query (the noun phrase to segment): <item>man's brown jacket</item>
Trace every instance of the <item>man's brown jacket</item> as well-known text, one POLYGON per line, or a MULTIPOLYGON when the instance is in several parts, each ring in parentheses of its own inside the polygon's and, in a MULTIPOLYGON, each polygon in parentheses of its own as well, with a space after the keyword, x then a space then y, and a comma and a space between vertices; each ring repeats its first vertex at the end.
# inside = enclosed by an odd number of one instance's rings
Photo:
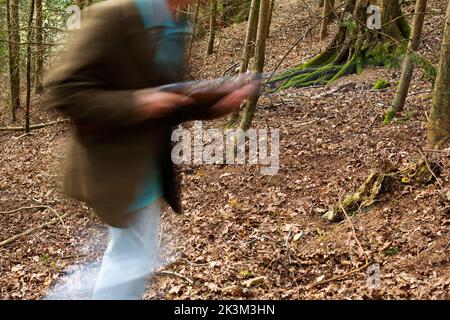
POLYGON ((177 180, 171 158, 171 127, 185 120, 195 118, 194 114, 187 114, 181 109, 168 118, 139 122, 136 117, 136 107, 133 100, 132 92, 138 89, 153 87, 181 80, 168 78, 163 74, 157 74, 153 72, 152 58, 161 33, 161 28, 145 29, 139 12, 132 0, 117 0, 103 2, 89 8, 82 25, 62 63, 50 78, 53 105, 64 114, 73 119, 76 129, 68 146, 65 168, 64 192, 71 197, 85 202, 94 208, 96 212, 107 224, 118 227, 125 227, 131 216, 127 209, 135 199, 139 187, 148 172, 152 157, 157 160, 162 177, 164 197, 175 212, 181 213, 180 196, 177 180))

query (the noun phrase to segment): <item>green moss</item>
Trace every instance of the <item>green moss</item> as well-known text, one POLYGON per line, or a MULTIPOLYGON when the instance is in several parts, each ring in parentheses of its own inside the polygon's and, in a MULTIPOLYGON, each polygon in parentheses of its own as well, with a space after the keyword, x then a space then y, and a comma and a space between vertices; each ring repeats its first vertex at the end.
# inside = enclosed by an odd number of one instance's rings
POLYGON ((412 29, 406 18, 402 15, 399 19, 400 27, 402 34, 403 35, 405 39, 409 39, 411 35, 412 29))
POLYGON ((245 269, 241 271, 240 271, 239 275, 241 276, 239 277, 246 279, 252 277, 252 272, 246 269, 245 269))
POLYGON ((355 55, 351 60, 344 65, 331 79, 328 83, 329 84, 333 82, 339 78, 345 75, 355 73, 356 69, 356 63, 355 65, 356 57, 355 55))
POLYGON ((315 69, 315 71, 309 73, 301 74, 297 76, 291 78, 279 87, 279 89, 285 89, 293 87, 306 87, 316 85, 323 85, 329 82, 342 68, 342 66, 329 65, 325 65, 325 66, 315 69))
POLYGON ((379 79, 375 84, 372 89, 379 90, 385 89, 390 87, 391 85, 387 80, 383 79, 379 79))
POLYGON ((433 87, 437 77, 437 69, 435 65, 432 62, 416 52, 415 52, 413 53, 412 54, 412 60, 413 64, 418 66, 422 69, 423 73, 423 77, 427 80, 432 82, 433 87))
MULTIPOLYGON (((269 83, 273 83, 278 82, 285 80, 289 80, 292 78, 308 73, 312 73, 324 67, 329 67, 328 65, 336 59, 336 54, 332 54, 328 52, 324 52, 316 56, 307 62, 301 65, 288 70, 270 80, 269 83)), ((284 83, 280 86, 283 86, 287 83, 284 83)))
POLYGON ((396 114, 396 111, 394 110, 389 110, 386 114, 384 120, 384 122, 382 122, 386 125, 389 125, 392 121, 396 114))
MULTIPOLYGON (((407 48, 407 41, 385 41, 378 43, 378 39, 367 34, 363 37, 358 39, 356 44, 349 50, 353 52, 350 60, 345 61, 349 55, 344 50, 333 50, 330 49, 316 56, 309 61, 301 65, 289 70, 274 78, 268 83, 275 83, 276 88, 270 92, 293 87, 305 87, 313 85, 327 85, 333 82, 342 76, 355 73, 360 74, 366 65, 391 68, 400 67, 401 63, 401 59, 407 48), (330 68, 340 68, 335 70, 330 71, 330 68), (324 67, 327 72, 324 73, 324 67)), ((385 89, 391 85, 384 80, 374 85, 375 90, 385 89)), ((351 28, 352 21, 347 21, 347 28, 351 28)))
POLYGON ((384 251, 384 253, 386 256, 392 256, 396 255, 399 251, 399 248, 397 247, 391 247, 384 251))

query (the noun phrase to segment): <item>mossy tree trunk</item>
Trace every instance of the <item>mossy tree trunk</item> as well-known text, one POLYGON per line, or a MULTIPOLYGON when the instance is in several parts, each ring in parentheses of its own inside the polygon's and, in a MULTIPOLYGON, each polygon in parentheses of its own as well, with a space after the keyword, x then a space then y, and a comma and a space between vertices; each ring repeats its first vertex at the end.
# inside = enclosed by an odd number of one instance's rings
POLYGON ((25 117, 25 131, 26 133, 30 132, 30 115, 31 93, 31 64, 32 60, 31 53, 31 45, 33 29, 33 22, 35 6, 35 0, 31 0, 29 17, 28 21, 27 42, 26 77, 26 94, 25 117))
POLYGON ((44 89, 43 84, 43 75, 44 59, 43 40, 42 25, 43 21, 42 20, 43 16, 42 0, 35 0, 36 22, 36 29, 35 33, 36 43, 36 55, 35 64, 36 64, 35 71, 35 93, 39 94, 43 93, 44 89))
POLYGON ((19 0, 7 0, 7 16, 8 38, 9 60, 10 97, 11 118, 13 122, 16 121, 16 115, 17 111, 20 107, 20 44, 19 21, 19 0))
MULTIPOLYGON (((267 31, 269 20, 270 4, 271 0, 260 0, 259 20, 257 33, 255 55, 255 62, 254 71, 257 73, 262 73, 264 68, 265 60, 266 45, 267 35, 267 31)), ((245 131, 250 128, 254 115, 257 103, 259 99, 259 95, 256 95, 249 98, 245 106, 243 115, 240 124, 240 129, 245 131)))
POLYGON ((345 75, 361 71, 364 66, 368 65, 383 66, 396 63, 398 59, 406 50, 406 40, 410 33, 409 25, 404 17, 398 0, 349 0, 345 8, 340 24, 339 30, 325 51, 304 64, 289 70, 278 76, 271 81, 278 90, 293 87, 305 87, 315 85, 325 85, 345 75), (381 10, 381 30, 367 28, 367 9, 370 4, 378 5, 381 10))
POLYGON ((269 18, 267 32, 267 36, 265 37, 269 38, 270 34, 271 24, 272 26, 273 15, 275 4, 275 0, 272 0, 271 2, 269 14, 269 18))
POLYGON ((203 1, 199 0, 197 2, 193 24, 192 32, 188 48, 186 57, 186 61, 189 63, 192 51, 192 49, 195 38, 197 27, 199 15, 199 13, 202 2, 203 1))
POLYGON ((216 32, 217 18, 217 4, 218 6, 217 0, 211 0, 210 9, 210 30, 208 43, 207 54, 210 55, 213 53, 214 49, 215 36, 216 32))
MULTIPOLYGON (((258 17, 259 11, 260 0, 252 0, 249 15, 243 53, 239 70, 239 73, 244 73, 248 71, 249 62, 251 57, 254 55, 255 47, 255 43, 258 25, 259 15, 258 17)), ((239 117, 240 109, 239 109, 231 115, 228 120, 227 126, 231 127, 235 125, 239 117)))
POLYGON ((428 134, 428 143, 430 148, 438 148, 442 147, 450 142, 450 62, 450 3, 449 1, 447 12, 440 56, 440 60, 433 98, 433 104, 429 119, 428 134))
POLYGON ((328 35, 328 27, 331 21, 332 21, 331 17, 334 10, 335 2, 335 0, 324 0, 324 3, 322 13, 322 20, 320 34, 320 39, 321 41, 325 39, 328 35))
POLYGON ((427 2, 427 0, 417 0, 415 10, 415 14, 413 22, 411 38, 408 45, 408 51, 405 55, 403 63, 401 80, 400 81, 395 98, 392 105, 392 109, 385 115, 385 124, 389 124, 397 112, 402 112, 408 93, 410 84, 413 76, 414 66, 413 60, 415 52, 418 50, 420 43, 427 2))
POLYGON ((239 71, 241 73, 247 72, 250 58, 254 56, 255 50, 255 44, 259 17, 258 19, 260 0, 252 0, 249 16, 244 47, 241 63, 239 71))

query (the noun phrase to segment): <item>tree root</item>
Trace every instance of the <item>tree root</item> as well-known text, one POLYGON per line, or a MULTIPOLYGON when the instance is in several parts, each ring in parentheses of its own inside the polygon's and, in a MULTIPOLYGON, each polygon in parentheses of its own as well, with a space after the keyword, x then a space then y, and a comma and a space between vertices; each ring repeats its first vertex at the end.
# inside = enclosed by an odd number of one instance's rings
POLYGON ((346 212, 351 215, 356 213, 362 208, 368 208, 380 200, 381 196, 400 188, 403 185, 415 184, 426 185, 435 181, 439 182, 438 177, 441 172, 441 169, 438 163, 427 161, 424 156, 421 160, 416 162, 402 170, 389 167, 382 169, 377 169, 372 171, 364 183, 352 194, 346 197, 343 201, 336 204, 325 213, 323 217, 331 222, 338 222, 344 220, 346 212))
POLYGON ((342 16, 337 33, 324 52, 301 65, 286 71, 269 82, 273 91, 295 87, 306 87, 314 85, 328 85, 344 75, 360 72, 367 65, 392 67, 397 65, 401 56, 405 52, 409 31, 409 27, 398 3, 394 1, 387 1, 383 3, 383 24, 381 31, 368 29, 364 22, 367 2, 361 1, 348 1, 345 10, 346 14, 342 16))

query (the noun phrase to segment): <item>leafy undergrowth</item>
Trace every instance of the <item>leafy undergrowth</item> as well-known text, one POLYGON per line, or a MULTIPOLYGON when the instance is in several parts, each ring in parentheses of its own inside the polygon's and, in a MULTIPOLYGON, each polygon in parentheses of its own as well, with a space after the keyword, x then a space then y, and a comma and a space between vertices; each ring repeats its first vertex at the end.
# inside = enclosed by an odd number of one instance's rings
MULTIPOLYGON (((449 152, 423 152, 426 142, 426 115, 431 105, 430 84, 421 79, 420 71, 415 75, 405 112, 388 127, 381 124, 395 93, 395 86, 377 91, 372 88, 380 77, 394 84, 399 78, 399 71, 370 68, 361 74, 342 78, 330 88, 291 89, 262 97, 254 124, 256 128, 280 128, 280 170, 276 176, 262 176, 258 166, 182 166, 184 216, 176 216, 165 208, 161 231, 162 256, 167 273, 155 275, 146 294, 146 299, 217 299, 221 298, 282 299, 334 299, 447 298, 450 284, 450 167, 449 152), (373 206, 338 224, 328 223, 321 216, 335 203, 357 189, 366 179, 371 170, 387 161, 403 168, 422 158, 421 152, 442 165, 439 181, 427 186, 404 185, 401 189, 384 196, 373 206), (369 288, 366 259, 370 268, 377 267, 380 272, 380 287, 369 288), (343 278, 322 283, 337 276, 343 278), (331 93, 332 88, 343 88, 331 93), (346 274, 359 268, 358 272, 346 274)), ((0 133, 0 211, 5 212, 19 208, 34 207, 0 215, 0 242, 55 218, 59 214, 68 214, 64 220, 21 237, 7 245, 0 246, 0 298, 39 299, 74 265, 87 265, 100 259, 107 240, 105 229, 90 209, 58 194, 59 162, 70 127, 66 124, 58 124, 24 136, 20 133, 0 133)), ((268 71, 295 40, 292 34, 299 34, 312 20, 301 3, 292 1, 277 7, 268 53, 268 71)), ((205 40, 200 40, 195 48, 191 76, 195 78, 219 76, 238 58, 244 26, 239 24, 222 31, 220 50, 208 59, 204 59, 205 40)), ((283 68, 289 67, 319 51, 323 45, 312 35, 298 46, 283 68)), ((422 47, 423 54, 436 61, 439 31, 434 31, 422 47)), ((426 22, 425 33, 437 29, 443 15, 435 15, 426 22)), ((36 108, 35 122, 55 118, 55 114, 36 108)), ((224 127, 224 119, 207 124, 213 127, 224 127)), ((443 10, 444 5, 436 1, 432 10, 443 10)))

